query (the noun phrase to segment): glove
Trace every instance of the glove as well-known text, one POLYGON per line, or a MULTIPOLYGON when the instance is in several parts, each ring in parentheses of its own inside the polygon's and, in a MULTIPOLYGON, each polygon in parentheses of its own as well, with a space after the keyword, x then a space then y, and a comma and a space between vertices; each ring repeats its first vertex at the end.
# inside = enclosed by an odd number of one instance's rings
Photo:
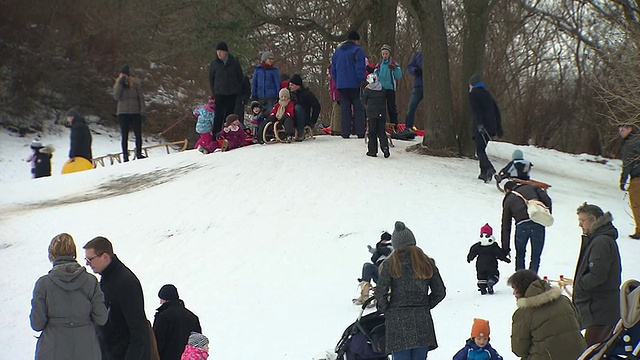
POLYGON ((502 260, 506 263, 511 263, 511 259, 506 257, 502 260))
POLYGON ((484 129, 485 131, 485 126, 483 124, 479 124, 478 126, 477 124, 477 129, 479 133, 483 133, 484 129))
POLYGON ((504 250, 504 258, 509 260, 510 262, 510 250, 508 249, 506 250, 504 250))
POLYGON ((371 245, 367 245, 368 250, 372 250, 373 249, 371 245))
POLYGON ((395 70, 396 66, 394 63, 390 63, 389 65, 388 63, 388 68, 391 70, 395 70))
POLYGON ((422 69, 420 68, 415 68, 414 73, 416 77, 422 76, 422 69))
POLYGON ((620 183, 620 190, 624 191, 628 191, 626 189, 626 184, 624 183, 620 183))
POLYGON ((372 72, 376 69, 373 66, 369 65, 367 65, 366 68, 367 73, 374 73, 372 72))

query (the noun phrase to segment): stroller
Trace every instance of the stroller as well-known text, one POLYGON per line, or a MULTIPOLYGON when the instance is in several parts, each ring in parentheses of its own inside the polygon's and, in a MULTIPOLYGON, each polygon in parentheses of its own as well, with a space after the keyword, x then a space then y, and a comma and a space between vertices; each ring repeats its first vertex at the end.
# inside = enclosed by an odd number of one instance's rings
POLYGON ((371 297, 362 304, 362 309, 356 321, 347 327, 337 345, 335 349, 337 355, 336 360, 388 360, 385 350, 385 315, 379 312, 374 312, 363 316, 364 311, 375 298, 371 297))
POLYGON ((622 285, 620 298, 621 312, 621 319, 615 327, 609 339, 601 343, 593 345, 587 349, 583 353, 577 360, 621 359, 636 360, 640 359, 640 282, 636 280, 628 280, 622 285))

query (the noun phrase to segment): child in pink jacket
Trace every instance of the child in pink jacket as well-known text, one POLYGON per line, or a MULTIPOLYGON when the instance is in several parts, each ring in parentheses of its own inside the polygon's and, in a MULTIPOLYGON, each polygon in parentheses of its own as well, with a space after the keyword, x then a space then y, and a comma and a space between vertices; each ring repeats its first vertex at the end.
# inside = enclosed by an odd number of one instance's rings
POLYGON ((185 349, 181 357, 181 360, 207 360, 208 356, 209 346, 209 341, 207 337, 201 334, 192 331, 190 337, 189 335, 188 343, 185 347, 185 349))

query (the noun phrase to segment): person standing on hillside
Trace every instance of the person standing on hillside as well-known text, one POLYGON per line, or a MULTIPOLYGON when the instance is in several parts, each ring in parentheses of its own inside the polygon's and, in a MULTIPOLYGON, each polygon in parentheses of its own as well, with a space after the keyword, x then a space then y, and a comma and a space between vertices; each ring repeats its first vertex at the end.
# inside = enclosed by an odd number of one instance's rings
POLYGON ((216 57, 210 62, 209 76, 209 80, 211 95, 215 100, 216 106, 216 110, 214 118, 213 131, 214 136, 221 131, 225 118, 235 112, 236 98, 241 95, 243 84, 243 73, 239 60, 229 53, 228 45, 224 42, 219 42, 216 46, 216 57))
POLYGON ((622 171, 620 179, 620 190, 629 192, 629 200, 635 223, 635 232, 628 237, 635 239, 640 239, 640 138, 638 128, 634 125, 622 124, 618 130, 620 135, 623 139, 623 145, 621 150, 623 163, 622 166, 622 171), (629 179, 629 186, 626 185, 629 179))
POLYGON ((274 64, 274 54, 269 51, 264 51, 261 56, 261 63, 255 67, 251 86, 251 99, 259 102, 263 109, 271 110, 278 100, 278 96, 280 88, 280 76, 278 68, 274 64))
POLYGON ((391 58, 391 49, 390 45, 384 44, 381 48, 381 62, 375 66, 375 72, 380 83, 384 90, 386 102, 386 107, 389 117, 389 122, 397 127, 398 123, 398 113, 396 103, 396 96, 397 80, 401 78, 403 74, 399 64, 391 58))
POLYGON ((144 311, 144 297, 140 282, 134 273, 120 261, 113 251, 112 243, 105 237, 99 236, 89 241, 84 247, 86 264, 96 273, 101 275, 100 285, 105 297, 105 301, 108 311, 108 317, 107 324, 98 328, 102 343, 103 359, 114 360, 146 360, 151 358, 151 340, 150 327, 144 311))
POLYGON ((161 360, 179 360, 188 342, 190 334, 193 332, 202 333, 201 325, 197 316, 186 308, 183 301, 179 297, 177 289, 173 284, 165 284, 159 291, 158 295, 161 305, 157 310, 153 324, 153 328, 157 342, 158 350, 161 360))
POLYGON ((621 262, 619 250, 617 243, 618 233, 612 222, 612 216, 609 212, 603 213, 602 209, 595 205, 585 203, 577 208, 578 221, 583 234, 580 249, 579 256, 573 281, 573 302, 577 310, 581 329, 586 329, 585 338, 588 346, 607 340, 613 329, 620 318, 620 308, 621 262))
POLYGON ((406 69, 410 75, 414 76, 414 80, 407 111, 405 118, 406 129, 413 129, 415 124, 415 113, 419 104, 423 99, 423 88, 422 65, 422 51, 416 51, 411 58, 406 69))
POLYGON ((117 102, 117 115, 121 133, 121 145, 123 154, 123 158, 125 162, 129 161, 128 142, 129 129, 132 127, 135 135, 136 159, 142 159, 146 157, 142 155, 142 139, 141 128, 142 118, 145 113, 145 105, 144 96, 139 81, 135 81, 130 74, 130 69, 129 65, 124 65, 121 69, 118 77, 113 87, 113 97, 117 102))
POLYGON ((70 138, 70 142, 69 159, 73 159, 75 157, 81 157, 91 162, 92 158, 92 152, 91 148, 92 142, 92 137, 87 124, 83 116, 75 109, 70 109, 66 115, 66 119, 67 125, 71 127, 70 138))
POLYGON ((486 147, 493 137, 503 135, 500 111, 495 101, 478 74, 474 74, 469 81, 469 102, 473 118, 473 128, 472 137, 475 142, 476 148, 476 154, 479 160, 480 172, 478 179, 482 179, 486 183, 491 182, 496 172, 486 153, 486 147))
POLYGON ((348 33, 347 40, 338 46, 334 53, 331 62, 331 74, 336 83, 337 88, 340 93, 341 119, 341 136, 348 139, 352 133, 351 117, 353 108, 354 119, 353 124, 353 132, 360 138, 364 138, 365 134, 365 115, 364 108, 361 102, 360 93, 360 86, 365 81, 366 71, 365 55, 363 51, 359 46, 360 35, 355 30, 348 33))

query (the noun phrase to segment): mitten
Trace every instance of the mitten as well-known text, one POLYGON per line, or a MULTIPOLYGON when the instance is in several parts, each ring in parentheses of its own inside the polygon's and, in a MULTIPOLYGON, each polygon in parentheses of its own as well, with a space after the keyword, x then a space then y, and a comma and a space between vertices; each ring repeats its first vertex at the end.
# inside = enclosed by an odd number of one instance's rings
POLYGON ((389 65, 388 63, 388 67, 390 70, 394 70, 396 67, 396 65, 394 63, 390 63, 389 65))
POLYGON ((485 127, 483 124, 478 124, 477 127, 478 132, 481 133, 484 131, 485 127))

